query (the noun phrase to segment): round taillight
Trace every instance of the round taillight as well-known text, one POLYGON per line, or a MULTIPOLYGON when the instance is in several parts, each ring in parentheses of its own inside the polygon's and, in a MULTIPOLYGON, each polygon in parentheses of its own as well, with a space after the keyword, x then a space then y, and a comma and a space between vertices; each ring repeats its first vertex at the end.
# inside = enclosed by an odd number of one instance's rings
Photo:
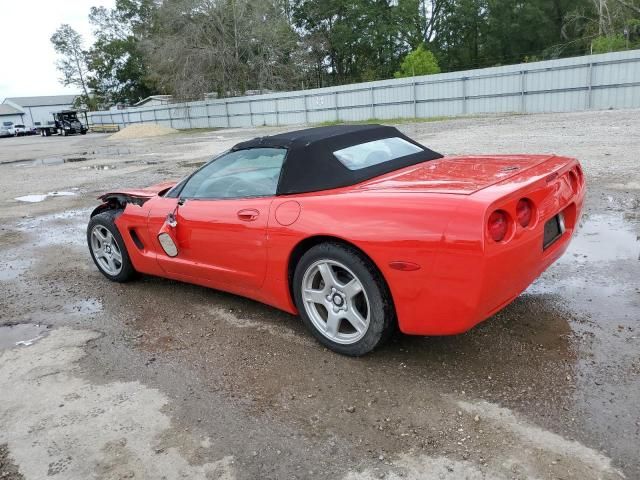
POLYGON ((508 229, 508 216, 505 211, 500 210, 496 210, 489 217, 487 226, 489 235, 494 241, 499 242, 505 239, 508 229))
POLYGON ((533 214, 533 209, 531 201, 526 198, 519 200, 516 208, 516 212, 518 223, 523 227, 527 227, 531 222, 533 214))

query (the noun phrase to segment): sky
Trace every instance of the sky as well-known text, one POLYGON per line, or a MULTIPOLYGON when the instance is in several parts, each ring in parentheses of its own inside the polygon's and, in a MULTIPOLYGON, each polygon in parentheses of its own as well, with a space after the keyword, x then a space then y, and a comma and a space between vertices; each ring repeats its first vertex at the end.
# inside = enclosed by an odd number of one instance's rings
POLYGON ((0 54, 0 103, 7 97, 51 95, 77 93, 77 87, 63 87, 59 81, 60 75, 55 68, 56 54, 49 40, 54 31, 63 23, 67 23, 82 35, 87 48, 92 42, 91 26, 88 20, 89 9, 93 6, 113 7, 115 0, 0 0, 1 37, 0 54))

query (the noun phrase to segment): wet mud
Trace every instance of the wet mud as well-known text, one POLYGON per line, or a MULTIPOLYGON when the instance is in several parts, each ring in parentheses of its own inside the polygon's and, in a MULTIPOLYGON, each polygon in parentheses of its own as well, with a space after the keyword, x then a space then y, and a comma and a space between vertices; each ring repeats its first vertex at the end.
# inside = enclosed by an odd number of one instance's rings
MULTIPOLYGON (((107 184, 133 187, 184 174, 206 160, 204 144, 213 155, 238 139, 238 133, 199 138, 186 155, 171 161, 168 154, 184 142, 114 146, 108 152, 76 165, 35 166, 29 171, 58 169, 79 195, 30 204, 11 203, 18 194, 8 188, 6 220, 0 233, 0 312, 0 347, 16 356, 45 345, 51 333, 63 328, 94 331, 77 370, 83 381, 103 387, 133 381, 168 396, 162 411, 172 419, 155 449, 161 453, 175 448, 193 465, 210 465, 232 478, 572 478, 640 478, 640 409, 640 190, 628 188, 629 178, 637 176, 624 155, 615 167, 601 168, 599 152, 581 152, 590 190, 580 228, 567 253, 507 308, 461 336, 433 338, 397 336, 374 354, 354 360, 331 353, 312 340, 298 318, 234 295, 158 278, 143 277, 129 284, 112 284, 97 272, 86 250, 85 225, 97 192, 107 184), (44 333, 30 347, 14 343, 44 333)), ((479 120, 432 127, 411 126, 425 143, 451 142, 456 149, 454 132, 460 128, 480 138, 490 126, 479 120)), ((534 149, 542 134, 523 147, 515 140, 503 148, 512 151, 534 149)), ((47 191, 34 176, 23 185, 30 191, 47 191)), ((570 116, 567 125, 579 118, 600 126, 601 117, 570 116)), ((522 128, 519 118, 505 120, 513 129, 513 139, 522 128)), ((104 449, 114 455, 127 449, 116 441, 104 449)), ((12 165, 0 165, 0 174, 20 172, 12 165)))

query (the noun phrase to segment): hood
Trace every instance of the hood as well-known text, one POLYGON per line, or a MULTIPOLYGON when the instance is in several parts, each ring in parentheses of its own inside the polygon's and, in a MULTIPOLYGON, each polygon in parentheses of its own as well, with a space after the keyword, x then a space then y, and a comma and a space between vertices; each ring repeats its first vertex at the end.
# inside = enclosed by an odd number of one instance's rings
POLYGON ((418 165, 390 173, 363 183, 358 188, 367 190, 387 190, 391 191, 460 194, 468 195, 519 174, 540 164, 553 157, 548 155, 488 155, 486 156, 472 156, 446 157, 422 163, 418 165))
POLYGON ((110 198, 117 197, 115 196, 129 197, 141 199, 148 199, 158 195, 159 194, 172 188, 177 182, 173 181, 167 181, 147 187, 136 189, 128 189, 111 191, 100 196, 98 199, 105 201, 110 198))

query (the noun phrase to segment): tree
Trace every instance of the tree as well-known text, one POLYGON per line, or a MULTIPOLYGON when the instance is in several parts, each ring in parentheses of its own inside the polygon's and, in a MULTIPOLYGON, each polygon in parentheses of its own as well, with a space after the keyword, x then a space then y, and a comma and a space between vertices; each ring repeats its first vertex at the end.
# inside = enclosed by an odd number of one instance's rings
POLYGON ((147 61, 141 47, 141 42, 148 34, 153 24, 153 16, 157 8, 154 0, 116 0, 114 8, 91 7, 89 19, 94 26, 95 43, 89 51, 89 66, 91 70, 89 85, 106 105, 119 103, 131 104, 154 93, 156 89, 149 77, 147 61))
POLYGON ((390 78, 399 67, 402 57, 409 51, 423 42, 424 29, 419 0, 297 0, 294 4, 293 18, 296 27, 301 34, 304 47, 310 56, 313 64, 323 68, 328 84, 339 84, 362 81, 390 78))
POLYGON ((395 78, 401 78, 419 75, 427 75, 440 73, 440 69, 435 55, 430 51, 425 49, 424 45, 420 45, 418 48, 406 55, 401 64, 400 70, 394 73, 395 78))
POLYGON ((74 30, 69 24, 62 24, 55 32, 50 39, 55 51, 61 56, 56 63, 57 68, 62 74, 61 83, 65 86, 73 85, 82 89, 82 102, 91 107, 92 100, 89 94, 89 89, 87 81, 88 71, 88 57, 87 53, 83 48, 83 41, 81 35, 74 30))
POLYGON ((289 21, 284 0, 173 0, 163 2, 155 16, 153 31, 143 44, 149 59, 149 71, 160 87, 183 99, 201 98, 205 93, 216 92, 219 96, 240 95, 249 90, 267 90, 292 88, 298 84, 299 72, 295 63, 298 38, 289 21))

